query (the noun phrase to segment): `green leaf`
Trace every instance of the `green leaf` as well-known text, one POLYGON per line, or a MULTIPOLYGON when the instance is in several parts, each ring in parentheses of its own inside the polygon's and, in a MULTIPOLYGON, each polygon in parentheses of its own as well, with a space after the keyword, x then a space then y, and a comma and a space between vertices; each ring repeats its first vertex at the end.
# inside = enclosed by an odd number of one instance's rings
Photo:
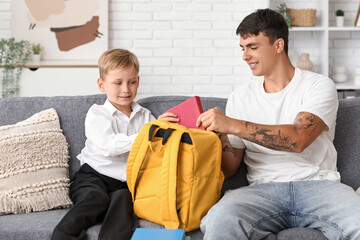
POLYGON ((20 89, 20 84, 21 74, 24 66, 28 61, 31 55, 31 51, 30 42, 25 40, 17 41, 13 38, 7 39, 0 39, 0 64, 5 66, 2 71, 3 75, 1 80, 2 90, 2 97, 7 97, 18 96, 20 89))

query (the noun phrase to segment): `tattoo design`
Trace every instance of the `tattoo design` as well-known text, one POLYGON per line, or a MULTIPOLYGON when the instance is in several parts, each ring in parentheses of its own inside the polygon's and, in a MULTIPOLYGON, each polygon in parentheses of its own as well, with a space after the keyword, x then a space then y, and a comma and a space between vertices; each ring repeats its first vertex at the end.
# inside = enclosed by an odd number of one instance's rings
POLYGON ((229 152, 233 154, 234 158, 236 158, 236 153, 233 148, 228 145, 225 145, 223 149, 223 152, 229 152))
POLYGON ((271 134, 271 130, 266 128, 262 128, 256 127, 252 124, 247 122, 246 127, 247 128, 251 126, 249 125, 253 125, 250 127, 255 131, 249 135, 251 136, 247 139, 253 142, 274 150, 289 150, 297 146, 297 143, 292 141, 290 137, 283 134, 282 134, 280 130, 279 129, 278 134, 271 134))
POLYGON ((225 152, 229 152, 233 154, 234 158, 238 157, 237 156, 235 151, 231 146, 228 138, 226 134, 221 134, 219 135, 222 141, 223 146, 224 146, 222 150, 225 154, 225 152))
POLYGON ((297 124, 301 124, 301 128, 297 128, 297 130, 302 129, 310 129, 311 127, 311 131, 309 132, 308 133, 309 136, 313 134, 318 128, 320 124, 320 123, 313 114, 311 114, 302 112, 300 113, 299 113, 294 124, 297 125, 297 124))
POLYGON ((302 124, 301 130, 302 129, 308 129, 313 126, 316 125, 318 125, 318 123, 315 118, 314 115, 302 112, 300 113, 299 113, 296 119, 295 125, 296 124, 302 124))
MULTIPOLYGON (((290 150, 297 147, 298 143, 295 141, 293 141, 291 137, 280 130, 276 133, 272 130, 265 127, 260 127, 250 122, 245 122, 245 127, 248 132, 250 132, 249 137, 246 139, 248 140, 268 148, 275 150, 290 150)), ((321 122, 314 114, 304 112, 300 112, 297 116, 293 125, 293 129, 296 134, 308 134, 310 137, 314 132, 318 131, 321 122)))

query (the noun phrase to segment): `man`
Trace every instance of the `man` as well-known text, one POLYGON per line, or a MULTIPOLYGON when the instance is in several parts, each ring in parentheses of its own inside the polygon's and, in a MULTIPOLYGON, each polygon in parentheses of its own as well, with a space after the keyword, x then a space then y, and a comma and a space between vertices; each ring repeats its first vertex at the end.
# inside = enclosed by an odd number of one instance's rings
POLYGON ((208 213, 202 220, 201 227, 206 239, 262 239, 273 233, 277 233, 284 229, 295 227, 307 227, 320 230, 329 239, 360 239, 360 199, 350 187, 340 183, 340 177, 336 167, 337 154, 333 144, 336 116, 338 105, 336 87, 332 80, 319 74, 294 68, 287 55, 288 45, 288 27, 282 15, 270 9, 263 9, 248 15, 240 24, 236 32, 240 37, 240 45, 243 50, 243 58, 251 68, 253 75, 264 77, 254 79, 251 83, 242 85, 231 94, 227 102, 226 116, 217 108, 211 109, 199 116, 197 124, 202 123, 206 130, 220 132, 223 148, 222 168, 226 177, 235 174, 243 158, 247 166, 249 186, 229 191, 223 197, 208 213))

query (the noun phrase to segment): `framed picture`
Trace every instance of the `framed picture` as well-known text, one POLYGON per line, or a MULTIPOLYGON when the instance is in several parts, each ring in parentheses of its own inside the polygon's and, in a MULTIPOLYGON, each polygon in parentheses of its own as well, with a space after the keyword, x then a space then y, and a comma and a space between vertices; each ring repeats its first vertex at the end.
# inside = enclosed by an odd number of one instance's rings
POLYGON ((360 27, 360 16, 359 18, 360 12, 360 4, 356 15, 356 16, 354 24, 355 25, 353 26, 360 27))
POLYGON ((35 1, 29 0, 17 0, 11 2, 11 35, 17 40, 27 40, 34 44, 40 43, 42 50, 42 59, 47 60, 96 60, 104 51, 108 49, 108 0, 78 0, 74 1, 54 0, 50 1, 46 0, 39 0, 35 1))

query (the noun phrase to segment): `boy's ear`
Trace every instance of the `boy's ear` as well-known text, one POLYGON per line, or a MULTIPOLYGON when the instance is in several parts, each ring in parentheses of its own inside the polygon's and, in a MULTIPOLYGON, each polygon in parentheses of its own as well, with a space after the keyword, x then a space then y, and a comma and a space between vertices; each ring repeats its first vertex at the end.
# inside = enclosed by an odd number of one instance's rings
POLYGON ((101 92, 105 92, 104 84, 104 80, 102 78, 98 78, 97 80, 97 84, 99 89, 101 92))

